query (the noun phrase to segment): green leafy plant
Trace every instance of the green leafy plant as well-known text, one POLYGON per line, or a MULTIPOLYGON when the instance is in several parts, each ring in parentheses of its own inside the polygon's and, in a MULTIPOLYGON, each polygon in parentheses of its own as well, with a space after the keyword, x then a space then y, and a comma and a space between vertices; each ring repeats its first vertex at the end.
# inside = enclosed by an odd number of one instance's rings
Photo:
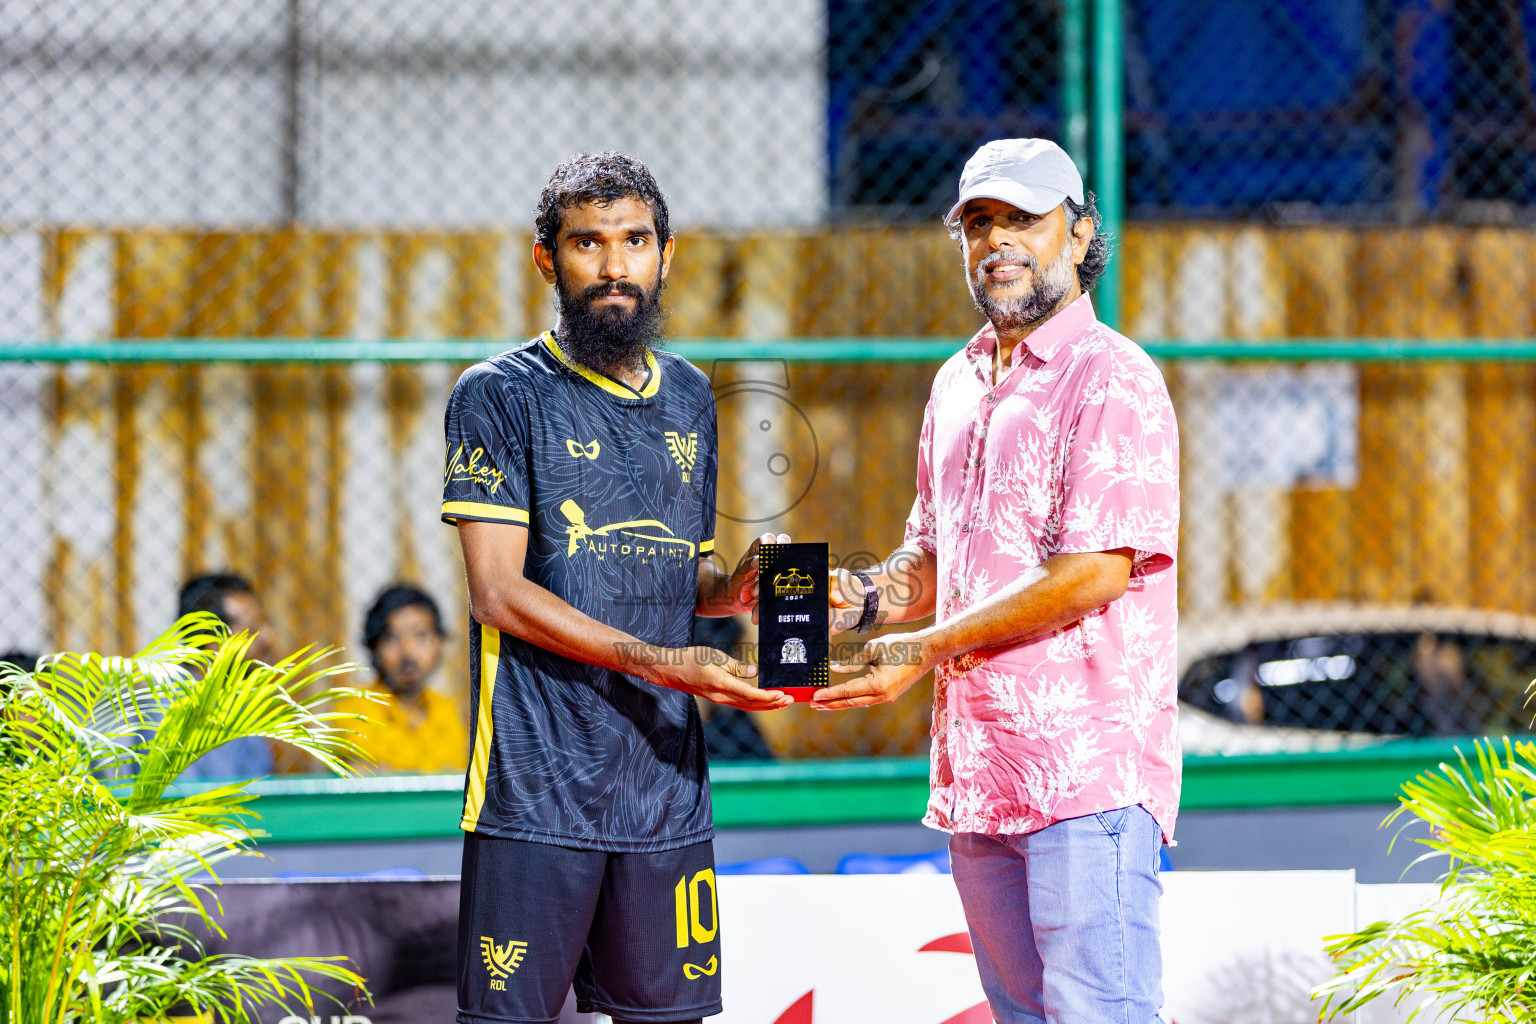
POLYGON ((1395 922, 1378 922, 1352 934, 1327 937, 1325 947, 1339 968, 1339 974, 1313 994, 1325 999, 1322 1019, 1340 1017, 1384 995, 1400 1005, 1418 997, 1409 1020, 1423 1013, 1457 1021, 1536 1022, 1536 743, 1512 744, 1506 737, 1501 748, 1488 740, 1475 743, 1476 767, 1458 750, 1459 765, 1444 764, 1404 785, 1400 805, 1386 824, 1410 813, 1430 825, 1430 837, 1414 840, 1431 848, 1420 860, 1444 856, 1451 862, 1434 901, 1395 922))
POLYGON ((68 653, 46 656, 31 673, 0 666, 0 1024, 113 1024, 160 1020, 188 1011, 244 1024, 265 1001, 309 1006, 313 992, 306 978, 341 979, 364 992, 362 980, 336 957, 272 959, 206 955, 191 926, 220 935, 212 891, 194 881, 229 856, 251 852, 254 796, 243 782, 179 789, 175 782, 195 760, 229 740, 257 736, 293 745, 340 774, 354 751, 342 715, 322 709, 347 690, 325 690, 320 682, 351 667, 320 665, 333 651, 306 649, 268 666, 249 657, 252 635, 231 635, 215 617, 202 613, 188 616, 132 658, 68 653))

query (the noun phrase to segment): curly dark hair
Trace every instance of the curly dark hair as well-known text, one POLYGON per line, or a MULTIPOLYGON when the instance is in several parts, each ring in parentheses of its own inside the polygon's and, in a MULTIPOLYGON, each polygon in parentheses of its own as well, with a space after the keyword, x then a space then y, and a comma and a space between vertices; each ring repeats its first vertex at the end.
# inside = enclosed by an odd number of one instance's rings
MULTIPOLYGON (((1065 211, 1067 232, 1071 232, 1079 220, 1088 217, 1095 229, 1083 261, 1077 268, 1078 279, 1081 289, 1086 293, 1093 288, 1107 267, 1111 254, 1110 237, 1101 231, 1102 219, 1096 205, 1096 198, 1092 192, 1086 192, 1084 204, 1078 204, 1069 197, 1064 198, 1063 204, 1065 211)), ((963 236, 961 222, 959 218, 946 225, 951 237, 958 240, 963 236)))
POLYGON ((667 199, 646 165, 630 155, 612 150, 595 153, 583 153, 567 158, 554 171, 542 191, 536 211, 535 238, 547 249, 553 251, 560 229, 563 211, 579 205, 607 206, 623 198, 636 198, 645 203, 652 213, 658 245, 664 245, 671 237, 667 199))
POLYGON ((1092 192, 1085 192, 1085 204, 1078 204, 1069 197, 1064 200, 1067 230, 1070 234, 1077 222, 1085 217, 1089 218, 1094 230, 1082 263, 1077 266, 1078 279, 1083 292, 1091 291, 1107 267, 1111 254, 1110 237, 1101 231, 1102 219, 1096 205, 1096 198, 1092 192))

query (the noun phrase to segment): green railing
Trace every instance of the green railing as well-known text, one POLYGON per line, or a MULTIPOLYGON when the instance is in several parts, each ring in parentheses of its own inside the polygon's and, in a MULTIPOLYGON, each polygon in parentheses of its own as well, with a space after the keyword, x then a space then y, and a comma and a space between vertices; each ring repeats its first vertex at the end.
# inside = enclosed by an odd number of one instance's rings
MULTIPOLYGON (((820 826, 884 822, 915 822, 922 817, 928 794, 928 761, 924 757, 723 764, 710 768, 716 825, 722 828, 820 826)), ((1471 739, 1394 740, 1364 749, 1318 753, 1186 757, 1182 811, 1393 804, 1403 782, 1471 748, 1471 739)), ((292 843, 449 838, 455 836, 462 802, 462 777, 432 775, 338 779, 298 778, 263 781, 252 787, 264 797, 257 804, 270 843, 292 843)))
MULTIPOLYGON (((514 343, 506 340, 382 341, 352 341, 325 339, 178 339, 75 342, 0 343, 0 363, 29 362, 187 363, 204 362, 276 363, 281 362, 474 362, 510 349, 514 343)), ((1158 359, 1246 361, 1536 360, 1536 340, 1495 341, 1462 339, 1428 341, 1416 339, 1309 338, 1259 341, 1229 340, 1201 341, 1167 340, 1143 343, 1144 350, 1158 359)), ((965 343, 961 338, 846 338, 763 340, 714 338, 670 341, 665 348, 697 363, 718 360, 783 360, 791 362, 931 362, 945 360, 965 343)))

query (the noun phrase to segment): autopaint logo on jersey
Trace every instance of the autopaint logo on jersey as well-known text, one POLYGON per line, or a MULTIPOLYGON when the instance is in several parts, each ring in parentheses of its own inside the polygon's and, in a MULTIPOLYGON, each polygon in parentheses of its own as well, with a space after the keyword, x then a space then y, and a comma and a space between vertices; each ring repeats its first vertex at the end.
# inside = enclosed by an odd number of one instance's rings
POLYGON ((505 990, 505 980, 513 974, 520 965, 528 949, 528 942, 511 940, 499 946, 491 936, 481 936, 480 941, 480 949, 484 965, 491 977, 490 988, 494 990, 505 990))
POLYGON ((495 494, 504 480, 504 474, 493 466, 481 447, 468 451, 465 445, 461 444, 458 449, 447 461, 445 469, 445 482, 469 482, 476 483, 486 488, 490 494, 495 494))
POLYGON ((811 576, 800 572, 797 568, 791 568, 774 576, 773 584, 776 596, 812 594, 814 588, 814 581, 811 576))
POLYGON ((598 458, 601 450, 598 440, 594 440, 585 445, 571 439, 567 439, 566 444, 568 452, 572 458, 584 458, 594 461, 598 458))
POLYGON ((693 542, 677 537, 673 531, 659 520, 651 519, 624 521, 595 527, 588 524, 586 514, 574 500, 567 499, 559 508, 570 523, 566 528, 568 538, 567 556, 574 556, 580 549, 595 554, 601 559, 611 556, 648 560, 653 557, 665 556, 692 559, 697 548, 693 542))
POLYGON ((690 432, 685 435, 675 431, 665 431, 664 434, 668 448, 675 462, 679 465, 683 482, 691 482, 691 473, 696 462, 698 446, 698 436, 696 432, 690 432))

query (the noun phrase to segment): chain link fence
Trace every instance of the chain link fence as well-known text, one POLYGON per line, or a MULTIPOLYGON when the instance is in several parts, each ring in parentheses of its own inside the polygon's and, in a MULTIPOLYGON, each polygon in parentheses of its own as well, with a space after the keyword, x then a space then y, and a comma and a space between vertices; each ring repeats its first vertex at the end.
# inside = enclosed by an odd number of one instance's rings
MULTIPOLYGON (((455 534, 438 522, 442 403, 468 356, 293 361, 229 359, 244 338, 295 345, 509 343, 551 326, 551 294, 529 261, 532 205, 553 165, 572 152, 615 146, 645 159, 669 194, 680 243, 666 295, 670 336, 716 380, 722 421, 721 552, 729 559, 768 526, 827 542, 846 561, 881 557, 898 542, 910 500, 921 411, 940 353, 980 325, 939 213, 975 145, 1009 134, 1060 137, 1082 161, 1089 6, 1082 0, 822 0, 605 3, 313 0, 0 1, 0 340, 86 346, 77 361, 6 356, 0 366, 0 648, 128 650, 164 628, 186 576, 227 567, 254 579, 280 642, 344 644, 359 662, 362 612, 381 587, 406 579, 438 596, 452 641, 439 686, 464 699, 468 627, 455 534), (757 341, 870 337, 922 348, 806 361, 757 341), (125 342, 202 338, 194 358, 111 362, 125 342), (789 474, 765 469, 778 450, 790 456, 789 474)), ((1528 727, 1518 696, 1536 671, 1536 361, 1479 342, 1536 336, 1533 0, 1243 0, 1211 15, 1197 0, 1128 0, 1122 6, 1127 223, 1116 231, 1122 329, 1157 352, 1178 405, 1185 457, 1181 589, 1189 750, 1528 727), (1383 360, 1370 338, 1441 344, 1439 359, 1383 360), (1223 359, 1189 358, 1188 342, 1227 344, 1223 359)), ((718 716, 710 725, 717 756, 883 756, 925 751, 928 707, 918 692, 898 706, 849 715, 718 716)), ((712 644, 751 642, 741 624, 700 632, 712 644)))
MULTIPOLYGON (((1536 675, 1536 563, 1536 364, 1528 360, 1294 360, 1288 346, 1254 343, 1249 359, 1163 358, 1185 439, 1181 585, 1183 698, 1210 719, 1190 744, 1226 750, 1256 741, 1251 728, 1286 727, 1293 741, 1327 745, 1319 730, 1372 736, 1454 734, 1528 726, 1523 687, 1536 675)), ((255 579, 279 644, 345 644, 359 661, 363 610, 388 583, 408 579, 440 597, 452 643, 441 684, 463 697, 468 621, 455 534, 439 522, 442 406, 463 362, 234 363, 210 358, 190 363, 7 363, 0 367, 0 434, 6 442, 0 524, 9 570, 0 581, 6 646, 126 651, 173 619, 177 585, 192 573, 231 566, 255 579)), ((730 561, 764 528, 827 541, 841 563, 869 564, 896 546, 912 499, 918 426, 936 363, 927 360, 798 362, 708 358, 691 353, 715 378, 721 419, 720 552, 730 561)), ((718 757, 920 753, 927 741, 927 702, 918 694, 896 706, 846 715, 812 715, 799 708, 749 721, 727 712, 711 725, 718 757)), ((753 642, 751 627, 701 624, 700 641, 725 647, 753 642)))
POLYGON ((1536 104, 1531 73, 1536 44, 1536 7, 1526 0, 1341 0, 1337 2, 1242 2, 1222 5, 1220 18, 1192 1, 1134 0, 1125 6, 1127 189, 1132 216, 1266 219, 1309 222, 1398 222, 1427 219, 1501 223, 1529 221, 1536 183, 1536 104))

